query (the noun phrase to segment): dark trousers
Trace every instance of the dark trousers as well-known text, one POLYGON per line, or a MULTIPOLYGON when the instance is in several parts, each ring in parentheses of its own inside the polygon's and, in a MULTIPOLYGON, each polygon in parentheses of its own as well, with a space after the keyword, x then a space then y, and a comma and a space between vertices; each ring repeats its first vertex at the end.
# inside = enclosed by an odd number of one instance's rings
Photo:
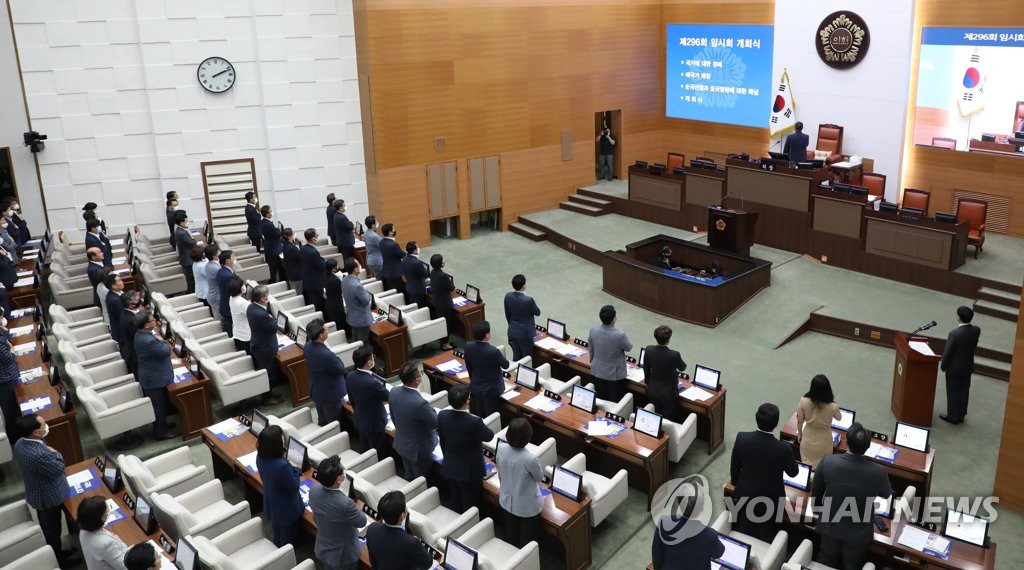
POLYGON ((325 313, 325 301, 322 291, 318 292, 313 292, 309 290, 303 290, 303 298, 306 304, 311 304, 315 306, 315 310, 325 313))
POLYGON ((258 251, 262 252, 262 236, 257 236, 255 237, 250 235, 249 238, 252 245, 256 247, 258 251))
POLYGON ((500 406, 501 398, 500 394, 480 393, 472 391, 470 400, 471 412, 481 418, 486 418, 491 414, 498 411, 500 406))
POLYGON ((970 387, 971 383, 971 375, 952 374, 947 371, 945 376, 947 397, 947 416, 954 421, 962 421, 967 414, 970 387))
POLYGON ((627 388, 625 379, 619 380, 607 380, 594 378, 594 382, 596 390, 596 394, 598 398, 614 402, 619 402, 626 394, 627 388))
POLYGON ((187 288, 186 293, 190 294, 195 292, 195 278, 192 265, 182 266, 182 267, 186 282, 187 288))
POLYGON ((338 250, 342 255, 343 259, 347 259, 354 256, 354 249, 353 245, 347 245, 337 244, 338 250))
POLYGON ((508 512, 502 509, 505 534, 505 541, 520 549, 531 541, 536 540, 539 533, 540 525, 540 516, 538 515, 531 517, 519 517, 508 512))
POLYGON ((378 432, 373 432, 366 430, 360 430, 359 435, 361 446, 363 452, 373 449, 376 450, 378 461, 382 460, 388 455, 385 447, 386 436, 386 432, 382 431, 378 432))
POLYGON ((407 291, 406 290, 405 297, 408 304, 416 304, 418 308, 427 307, 425 293, 413 294, 407 291))
POLYGON ((247 355, 251 355, 250 341, 243 341, 238 339, 234 339, 234 343, 237 350, 244 351, 247 355))
POLYGON ((395 290, 404 294, 405 290, 405 285, 401 277, 393 278, 385 277, 381 280, 383 281, 385 291, 391 290, 395 290))
POLYGON ((866 539, 832 534, 822 536, 820 554, 820 562, 828 566, 840 568, 844 570, 853 570, 862 568, 866 560, 873 534, 867 533, 866 539))
POLYGON ((62 530, 62 521, 61 523, 62 509, 60 505, 44 509, 37 509, 36 511, 40 526, 46 543, 54 550, 55 554, 59 559, 63 559, 61 538, 62 530))
POLYGON ((429 473, 432 462, 432 455, 427 455, 424 457, 412 459, 401 456, 404 470, 403 478, 410 481, 420 476, 426 477, 429 473))
POLYGON ((532 337, 527 338, 519 337, 509 337, 508 340, 512 350, 512 360, 517 361, 527 356, 532 356, 533 346, 533 341, 532 337))
POLYGON ((233 334, 233 322, 230 314, 226 315, 220 312, 220 318, 223 330, 230 336, 234 335, 233 334))
MULTIPOLYGON (((737 515, 736 528, 741 532, 770 544, 773 540, 778 530, 778 525, 775 521, 778 513, 779 502, 772 508, 770 513, 767 512, 769 508, 767 505, 762 505, 763 501, 757 501, 754 505, 750 507, 753 511, 751 514, 759 521, 763 520, 767 514, 771 516, 768 521, 755 523, 751 521, 746 508, 737 510, 737 515)), ((785 509, 785 503, 781 503, 781 507, 785 509)), ((753 501, 754 497, 749 500, 753 501)))
POLYGON ((482 492, 482 487, 483 483, 481 479, 469 480, 456 480, 450 479, 448 481, 451 492, 451 500, 455 511, 461 514, 465 512, 471 507, 478 506, 482 492))
POLYGON ((671 421, 677 421, 677 398, 675 394, 652 394, 648 388, 649 401, 654 405, 656 413, 671 421))
POLYGON ((159 388, 143 388, 144 393, 151 401, 155 416, 155 420, 153 426, 155 437, 161 437, 165 435, 167 431, 167 425, 166 420, 168 409, 167 387, 161 387, 159 388))
POLYGON ((265 259, 269 267, 269 283, 274 283, 285 278, 282 261, 280 257, 275 255, 266 254, 265 259))
POLYGON ((370 327, 355 327, 350 327, 351 331, 351 335, 350 342, 361 341, 365 343, 369 341, 370 333, 370 327))
POLYGON ((0 383, 0 411, 3 415, 4 423, 9 434, 9 438, 12 444, 18 439, 14 425, 15 419, 20 416, 20 409, 15 394, 16 381, 0 383))
POLYGON ((272 540, 275 546, 279 547, 279 548, 287 544, 295 544, 296 540, 296 532, 298 528, 298 520, 289 524, 276 524, 272 523, 272 530, 273 536, 272 540))
POLYGON ((342 412, 342 408, 341 401, 333 404, 328 404, 322 405, 318 403, 315 405, 318 419, 318 425, 322 427, 333 421, 340 421, 342 412))
MULTIPOLYGON (((0 307, 2 307, 5 315, 9 315, 11 311, 8 294, 6 288, 0 288, 0 307)), ((39 316, 42 318, 42 315, 39 316)))

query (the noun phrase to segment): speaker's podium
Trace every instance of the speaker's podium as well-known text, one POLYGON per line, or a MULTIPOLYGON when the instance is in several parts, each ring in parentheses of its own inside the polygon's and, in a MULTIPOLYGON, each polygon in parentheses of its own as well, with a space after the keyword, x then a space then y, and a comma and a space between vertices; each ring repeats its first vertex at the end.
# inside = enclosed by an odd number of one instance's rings
POLYGON ((746 212, 741 210, 726 209, 713 205, 708 207, 708 244, 713 248, 733 252, 748 257, 754 241, 754 228, 758 217, 757 213, 746 212))
POLYGON ((894 371, 891 401, 891 410, 899 421, 925 427, 931 427, 938 365, 941 358, 930 350, 924 351, 927 346, 927 339, 912 337, 903 332, 897 332, 895 336, 896 357, 894 371))

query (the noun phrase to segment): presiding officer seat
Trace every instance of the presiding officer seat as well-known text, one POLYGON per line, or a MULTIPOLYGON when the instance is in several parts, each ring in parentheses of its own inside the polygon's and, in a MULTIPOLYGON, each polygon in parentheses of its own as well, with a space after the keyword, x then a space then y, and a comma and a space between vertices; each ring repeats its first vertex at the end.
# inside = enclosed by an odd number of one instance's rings
POLYGON ((844 127, 836 124, 820 124, 814 150, 807 150, 807 156, 808 160, 812 160, 816 159, 816 151, 822 152, 824 158, 821 159, 829 163, 838 162, 842 160, 842 148, 844 127))

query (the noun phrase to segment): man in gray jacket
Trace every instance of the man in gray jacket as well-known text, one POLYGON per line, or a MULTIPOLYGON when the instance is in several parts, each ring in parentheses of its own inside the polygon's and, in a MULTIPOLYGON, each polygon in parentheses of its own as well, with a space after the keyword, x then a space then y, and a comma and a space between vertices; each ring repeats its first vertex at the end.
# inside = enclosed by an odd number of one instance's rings
POLYGON ((317 481, 321 484, 312 486, 309 493, 309 505, 318 529, 314 549, 315 556, 330 570, 357 570, 359 565, 360 548, 358 530, 367 525, 367 518, 350 497, 343 491, 344 472, 339 456, 333 455, 320 462, 317 471, 317 481))
POLYGON ((344 302, 346 320, 352 331, 352 342, 357 341, 368 342, 370 329, 373 322, 373 317, 371 307, 372 295, 363 286, 358 276, 361 270, 358 262, 355 258, 351 257, 344 260, 344 271, 346 275, 342 280, 342 294, 344 302))
POLYGON ((633 346, 625 332, 615 327, 616 319, 616 311, 612 305, 605 305, 600 309, 599 316, 602 324, 591 328, 588 338, 591 373, 594 378, 598 398, 615 402, 620 401, 626 392, 625 382, 627 373, 625 353, 632 350, 633 346))
POLYGON ((429 473, 432 461, 432 452, 439 442, 436 413, 419 390, 421 382, 421 372, 416 362, 407 362, 401 366, 398 374, 403 386, 390 390, 389 397, 391 417, 395 427, 394 449, 402 459, 405 479, 411 481, 420 476, 425 476, 429 473))

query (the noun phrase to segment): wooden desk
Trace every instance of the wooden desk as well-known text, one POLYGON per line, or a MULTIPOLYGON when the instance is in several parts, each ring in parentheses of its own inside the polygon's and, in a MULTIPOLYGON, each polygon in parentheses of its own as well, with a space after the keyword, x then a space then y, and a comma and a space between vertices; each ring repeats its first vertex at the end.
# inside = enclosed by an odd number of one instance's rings
MULTIPOLYGON (((452 318, 447 321, 448 323, 449 332, 453 332, 466 340, 472 340, 472 326, 477 323, 486 320, 485 315, 485 304, 482 300, 478 303, 469 302, 460 306, 453 306, 452 318)), ((452 290, 451 295, 453 299, 462 296, 462 293, 452 290)), ((427 291, 427 302, 432 305, 432 291, 427 291)))
POLYGON ((603 197, 612 201, 615 213, 639 218, 656 223, 678 227, 706 229, 707 219, 706 208, 712 204, 719 204, 725 194, 726 171, 698 169, 687 167, 684 174, 674 174, 667 172, 657 175, 635 166, 629 166, 629 196, 627 200, 603 197))
POLYGON ((832 181, 835 182, 860 185, 862 179, 863 163, 854 164, 842 163, 836 163, 829 166, 832 174, 832 181))
POLYGON ((727 192, 729 196, 742 197, 745 202, 751 202, 780 207, 801 212, 808 212, 810 204, 809 198, 811 190, 830 177, 830 169, 797 169, 786 167, 777 167, 774 171, 762 170, 759 162, 752 163, 731 158, 728 162, 727 192))
POLYGON ((883 212, 865 211, 864 215, 866 220, 864 247, 865 252, 890 258, 944 270, 953 270, 964 264, 966 256, 967 238, 969 223, 965 221, 956 224, 937 222, 927 219, 915 221, 901 220, 898 214, 883 212))
POLYGON ((282 350, 278 351, 276 359, 279 366, 288 379, 291 390, 291 400, 294 408, 307 403, 311 400, 307 365, 304 356, 303 348, 297 344, 293 344, 282 350))
POLYGON ((208 377, 200 380, 193 376, 190 380, 176 384, 172 384, 167 387, 170 402, 177 409, 181 423, 182 440, 187 440, 199 436, 203 427, 213 423, 212 408, 212 398, 210 388, 211 381, 208 377))
MULTIPOLYGON (((687 416, 692 413, 697 415, 698 438, 707 442, 709 455, 714 453, 724 442, 724 431, 727 389, 723 387, 711 399, 703 401, 692 401, 682 398, 677 398, 678 406, 687 416)), ((534 339, 533 359, 537 362, 551 364, 553 375, 560 378, 568 378, 579 374, 585 383, 592 380, 589 354, 584 354, 577 358, 569 358, 558 353, 541 348, 536 343, 546 337, 546 333, 538 333, 534 339)), ((643 371, 630 363, 629 368, 634 377, 626 380, 627 389, 634 394, 636 406, 640 407, 648 402, 646 383, 641 379, 643 371)), ((683 386, 681 391, 694 385, 690 380, 679 380, 683 386)))
MULTIPOLYGON (((631 429, 632 423, 626 422, 627 429, 614 438, 603 436, 588 437, 585 424, 594 419, 595 415, 570 406, 566 398, 562 399, 562 406, 550 413, 541 412, 525 406, 526 401, 543 392, 535 391, 520 387, 517 395, 510 399, 503 399, 502 408, 507 416, 526 417, 535 427, 537 437, 542 438, 549 436, 555 437, 557 445, 562 455, 570 456, 580 452, 588 454, 588 469, 611 477, 620 468, 626 469, 632 485, 645 491, 650 502, 657 489, 668 480, 668 436, 656 439, 631 429)), ((464 361, 448 351, 423 362, 424 369, 440 382, 431 382, 435 390, 441 390, 441 384, 469 383, 469 378, 461 379, 438 370, 437 366, 449 360, 464 361)))
POLYGON ((370 328, 370 341, 382 358, 378 363, 383 366, 387 378, 396 375, 401 365, 407 362, 409 346, 408 331, 406 325, 396 326, 385 320, 374 324, 370 328))
MULTIPOLYGON (((917 496, 923 499, 930 496, 930 490, 932 479, 935 454, 935 448, 930 448, 928 454, 894 445, 890 442, 883 442, 873 439, 872 442, 887 447, 898 449, 899 453, 892 464, 873 458, 868 459, 886 468, 897 494, 901 494, 907 486, 914 485, 917 489, 917 496)), ((799 458, 799 445, 797 441, 796 422, 795 412, 781 429, 780 440, 792 443, 795 455, 799 458)), ((840 440, 834 448, 834 453, 847 453, 846 432, 836 430, 840 435, 840 440)))
POLYGON ((970 139, 968 150, 972 152, 981 152, 997 154, 1020 156, 1024 156, 1018 149, 1018 145, 1008 142, 1003 143, 992 141, 984 141, 977 139, 970 139))
POLYGON ((814 230, 860 240, 862 236, 863 221, 864 215, 869 203, 867 197, 850 194, 829 189, 815 189, 812 193, 812 229, 814 230))

